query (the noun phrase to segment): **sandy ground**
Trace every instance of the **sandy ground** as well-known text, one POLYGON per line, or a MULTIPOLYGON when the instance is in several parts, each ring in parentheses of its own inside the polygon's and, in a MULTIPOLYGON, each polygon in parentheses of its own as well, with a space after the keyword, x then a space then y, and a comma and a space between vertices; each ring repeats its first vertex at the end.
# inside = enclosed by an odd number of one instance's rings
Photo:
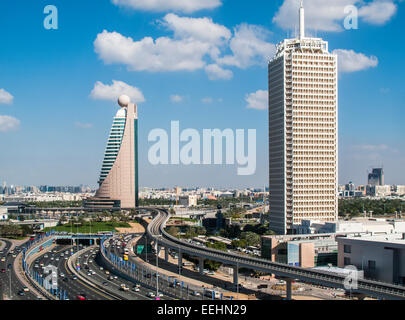
POLYGON ((295 300, 325 300, 323 299, 311 296, 298 296, 293 294, 292 299, 295 300))
POLYGON ((137 223, 130 222, 129 225, 132 227, 128 228, 117 228, 115 229, 119 232, 117 233, 144 233, 145 231, 144 227, 141 224, 137 223))

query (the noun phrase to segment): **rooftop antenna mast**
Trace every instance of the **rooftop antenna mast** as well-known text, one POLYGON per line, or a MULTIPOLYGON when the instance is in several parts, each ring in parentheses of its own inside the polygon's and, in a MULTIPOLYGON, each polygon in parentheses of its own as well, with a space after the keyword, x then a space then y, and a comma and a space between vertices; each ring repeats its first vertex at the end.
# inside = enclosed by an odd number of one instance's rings
POLYGON ((299 18, 300 27, 299 34, 299 39, 302 40, 305 36, 305 16, 303 4, 303 0, 300 0, 299 18))

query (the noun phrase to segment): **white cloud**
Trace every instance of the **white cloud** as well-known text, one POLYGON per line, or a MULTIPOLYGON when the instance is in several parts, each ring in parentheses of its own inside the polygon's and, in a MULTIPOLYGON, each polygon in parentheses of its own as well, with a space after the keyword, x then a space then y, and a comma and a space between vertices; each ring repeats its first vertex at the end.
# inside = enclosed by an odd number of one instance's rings
POLYGON ((268 91, 266 90, 259 90, 254 93, 248 94, 247 94, 245 98, 246 102, 248 103, 247 108, 260 110, 264 110, 268 108, 268 91))
POLYGON ((125 37, 116 32, 109 32, 105 30, 98 35, 94 43, 96 53, 107 64, 111 64, 115 63, 127 65, 130 70, 135 71, 149 71, 153 72, 162 71, 192 71, 203 68, 205 64, 203 58, 210 50, 211 45, 205 42, 197 41, 193 39, 184 39, 176 40, 166 37, 160 37, 155 40, 150 37, 146 37, 139 41, 135 41, 129 37, 125 37))
POLYGON ((8 92, 3 89, 0 89, 0 104, 12 104, 14 97, 8 92))
POLYGON ((0 115, 0 132, 6 132, 18 129, 18 128, 20 125, 20 120, 17 119, 13 117, 5 115, 0 115))
POLYGON ((209 79, 212 80, 228 80, 232 78, 233 77, 233 73, 231 70, 227 70, 222 68, 216 64, 211 64, 207 66, 206 65, 205 70, 209 79))
POLYGON ((203 17, 205 18, 196 18, 180 17, 171 13, 164 16, 162 24, 168 28, 168 29, 173 31, 176 38, 185 39, 189 38, 200 41, 207 42, 213 44, 220 44, 225 41, 230 39, 232 35, 230 30, 224 26, 219 24, 214 23, 211 18, 203 17))
POLYGON ((175 103, 179 103, 183 101, 184 98, 182 96, 175 94, 173 95, 171 95, 170 98, 171 102, 175 103))
POLYGON ((374 56, 368 57, 362 53, 357 53, 352 50, 337 49, 332 52, 338 56, 338 64, 340 72, 353 72, 367 69, 372 67, 376 67, 378 64, 378 58, 374 56))
POLYGON ((165 16, 159 23, 173 33, 172 37, 167 36, 154 39, 149 36, 135 42, 131 37, 126 37, 116 32, 110 32, 106 30, 98 34, 94 44, 95 51, 105 64, 122 64, 127 66, 130 71, 164 72, 205 70, 211 80, 222 79, 231 79, 233 75, 232 70, 225 70, 222 66, 230 66, 244 69, 254 65, 264 65, 275 52, 275 45, 267 41, 270 32, 259 26, 243 24, 234 28, 233 33, 224 26, 213 22, 211 18, 196 18, 180 17, 171 13, 165 16))
MULTIPOLYGON (((304 2, 305 12, 306 30, 317 31, 331 31, 335 32, 344 31, 344 20, 348 15, 345 11, 346 6, 357 6, 359 17, 366 22, 379 25, 384 23, 391 19, 395 13, 397 8, 393 0, 375 0, 366 4, 363 0, 307 0, 304 2)), ((299 0, 285 0, 273 18, 273 22, 285 30, 295 30, 299 25, 299 19, 298 15, 299 5, 299 0)))
POLYGON ((221 0, 112 0, 113 4, 137 10, 150 11, 157 12, 174 11, 178 11, 186 13, 192 13, 200 10, 207 9, 213 9, 218 7, 222 5, 221 0))
POLYGON ((77 127, 84 129, 89 129, 93 127, 93 124, 89 123, 76 122, 75 125, 77 127))
POLYGON ((217 63, 222 65, 235 66, 244 69, 254 65, 264 65, 275 53, 275 45, 267 41, 270 32, 263 28, 255 25, 241 24, 234 29, 234 35, 230 42, 230 48, 233 54, 234 55, 228 55, 222 58, 217 59, 217 63))
POLYGON ((94 99, 103 100, 107 100, 116 101, 120 95, 128 95, 133 103, 140 103, 145 101, 144 96, 140 89, 129 85, 124 82, 120 81, 113 80, 111 85, 106 85, 99 81, 97 81, 90 95, 94 99))
POLYGON ((207 98, 203 98, 202 101, 204 103, 209 104, 213 102, 213 99, 210 97, 205 97, 207 98))
POLYGON ((367 22, 371 24, 379 25, 383 25, 393 17, 397 10, 397 5, 390 1, 384 0, 386 1, 375 1, 359 9, 359 16, 363 18, 367 22))

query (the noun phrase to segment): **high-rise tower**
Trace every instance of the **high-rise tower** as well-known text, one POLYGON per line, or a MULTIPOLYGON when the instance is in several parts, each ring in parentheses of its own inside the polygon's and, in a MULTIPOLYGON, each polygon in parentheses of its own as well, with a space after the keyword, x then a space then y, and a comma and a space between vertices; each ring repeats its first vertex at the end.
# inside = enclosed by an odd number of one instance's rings
POLYGON ((137 106, 131 103, 129 96, 123 95, 117 100, 121 108, 114 118, 107 145, 99 179, 99 188, 96 193, 95 197, 87 199, 85 205, 88 207, 112 207, 131 208, 138 207, 138 119, 137 106))
POLYGON ((305 37, 304 5, 301 0, 299 11, 300 29, 298 38, 287 39, 277 45, 276 55, 269 63, 269 171, 270 193, 270 229, 279 234, 292 233, 293 225, 300 224, 303 219, 309 220, 332 221, 337 220, 338 204, 337 200, 338 148, 338 105, 337 56, 328 52, 328 43, 319 38, 305 37))

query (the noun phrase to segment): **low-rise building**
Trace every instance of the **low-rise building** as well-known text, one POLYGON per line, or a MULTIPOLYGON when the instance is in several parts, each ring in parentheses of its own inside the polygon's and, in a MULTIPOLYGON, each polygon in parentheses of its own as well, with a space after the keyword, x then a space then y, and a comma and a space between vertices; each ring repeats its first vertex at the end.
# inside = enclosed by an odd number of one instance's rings
POLYGON ((405 285, 405 233, 393 233, 395 234, 375 235, 364 235, 341 237, 336 238, 338 245, 338 266, 343 268, 349 265, 353 265, 359 270, 363 270, 365 278, 391 283, 405 285))
POLYGON ((7 208, 3 207, 0 207, 0 221, 4 221, 8 219, 8 212, 7 208))
POLYGON ((383 197, 390 196, 391 194, 391 186, 389 185, 367 185, 367 195, 374 197, 383 197))
POLYGON ((337 244, 332 235, 324 235, 326 236, 314 237, 309 237, 275 236, 261 236, 261 257, 273 261, 306 268, 311 268, 315 266, 321 266, 330 264, 337 265, 337 244))
POLYGON ((179 204, 180 206, 189 207, 196 207, 197 205, 197 199, 198 199, 197 195, 187 195, 185 196, 180 196, 179 199, 179 204))

